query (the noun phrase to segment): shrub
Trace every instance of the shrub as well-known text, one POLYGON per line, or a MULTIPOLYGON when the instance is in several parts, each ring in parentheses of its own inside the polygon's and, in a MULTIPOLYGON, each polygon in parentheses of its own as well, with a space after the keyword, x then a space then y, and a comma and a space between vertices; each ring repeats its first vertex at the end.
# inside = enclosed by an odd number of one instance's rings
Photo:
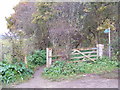
POLYGON ((119 45, 120 37, 117 36, 116 39, 115 37, 111 44, 113 57, 114 57, 114 60, 118 60, 120 58, 120 54, 119 45))
POLYGON ((36 65, 35 66, 39 65, 40 66, 45 64, 46 62, 46 54, 45 50, 38 50, 34 52, 34 54, 28 56, 28 61, 32 66, 36 65))
POLYGON ((26 68, 24 63, 21 62, 13 64, 10 64, 4 61, 2 62, 0 62, 0 69, 1 67, 0 72, 0 81, 5 84, 7 84, 15 82, 18 80, 23 80, 27 78, 25 77, 31 77, 33 73, 34 72, 30 69, 26 68))

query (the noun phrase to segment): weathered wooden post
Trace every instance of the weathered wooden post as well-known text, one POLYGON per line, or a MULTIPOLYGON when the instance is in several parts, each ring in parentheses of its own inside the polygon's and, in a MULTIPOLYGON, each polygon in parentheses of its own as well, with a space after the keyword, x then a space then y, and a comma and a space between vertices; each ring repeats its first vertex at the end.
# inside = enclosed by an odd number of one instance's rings
POLYGON ((27 58, 25 54, 24 57, 24 62, 27 68, 28 68, 27 62, 27 58))
POLYGON ((49 48, 49 66, 51 66, 52 62, 52 48, 49 48))
POLYGON ((47 47, 46 50, 46 67, 48 67, 48 52, 49 52, 47 47))
POLYGON ((0 43, 0 61, 2 61, 2 43, 0 43))
POLYGON ((46 48, 46 67, 50 67, 52 63, 52 49, 50 48, 46 48))
POLYGON ((97 56, 101 58, 102 58, 103 54, 104 45, 100 44, 95 45, 97 46, 97 56))

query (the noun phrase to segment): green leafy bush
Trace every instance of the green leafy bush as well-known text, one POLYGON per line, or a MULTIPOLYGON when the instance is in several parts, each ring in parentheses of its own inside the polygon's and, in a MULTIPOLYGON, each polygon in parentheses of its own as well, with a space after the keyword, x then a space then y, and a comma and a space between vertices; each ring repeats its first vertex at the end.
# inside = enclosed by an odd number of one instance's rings
POLYGON ((89 73, 100 73, 106 71, 110 71, 116 68, 117 68, 118 63, 116 61, 110 60, 107 58, 101 58, 103 59, 99 59, 94 62, 89 63, 87 62, 72 63, 68 63, 64 61, 57 61, 52 64, 50 68, 46 68, 44 69, 43 76, 47 78, 52 79, 64 78, 64 77, 78 74, 89 73))
POLYGON ((46 62, 46 54, 45 50, 38 50, 34 52, 34 54, 28 56, 28 61, 31 65, 31 67, 34 67, 35 64, 35 66, 39 65, 40 66, 45 64, 46 62))
POLYGON ((27 77, 31 77, 33 73, 34 72, 30 69, 26 68, 24 63, 21 62, 13 64, 8 63, 4 61, 2 62, 0 62, 0 81, 5 84, 13 83, 19 80, 23 80, 27 78, 27 77))

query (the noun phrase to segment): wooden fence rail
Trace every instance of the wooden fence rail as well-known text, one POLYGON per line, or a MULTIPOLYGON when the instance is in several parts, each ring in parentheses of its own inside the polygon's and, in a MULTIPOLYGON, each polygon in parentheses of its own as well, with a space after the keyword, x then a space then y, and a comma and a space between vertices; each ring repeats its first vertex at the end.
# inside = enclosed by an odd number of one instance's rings
MULTIPOLYGON (((71 56, 70 59, 81 59, 83 60, 73 61, 70 62, 77 62, 86 61, 87 59, 93 61, 97 59, 98 57, 102 57, 103 55, 103 51, 104 45, 100 44, 97 44, 95 48, 86 48, 76 49, 72 49, 70 56, 71 56)), ((56 55, 52 55, 53 51, 52 52, 52 48, 46 48, 46 61, 47 59, 46 63, 46 67, 50 67, 50 65, 51 65, 53 60, 51 59, 54 57, 63 57, 67 55, 63 54, 65 55, 58 54, 56 55)))

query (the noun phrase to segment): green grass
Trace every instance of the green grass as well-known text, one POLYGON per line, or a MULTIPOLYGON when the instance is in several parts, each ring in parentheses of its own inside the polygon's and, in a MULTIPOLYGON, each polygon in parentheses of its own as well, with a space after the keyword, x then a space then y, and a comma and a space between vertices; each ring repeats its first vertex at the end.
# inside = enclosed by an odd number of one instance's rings
POLYGON ((111 60, 110 60, 107 58, 101 58, 103 59, 98 59, 97 61, 89 63, 85 62, 73 63, 67 63, 64 61, 57 61, 49 68, 45 68, 43 73, 42 75, 43 77, 53 81, 57 80, 56 81, 67 79, 69 79, 73 77, 73 78, 78 76, 82 76, 80 75, 90 73, 94 74, 98 74, 106 72, 109 72, 117 68, 118 64, 117 61, 111 60))

